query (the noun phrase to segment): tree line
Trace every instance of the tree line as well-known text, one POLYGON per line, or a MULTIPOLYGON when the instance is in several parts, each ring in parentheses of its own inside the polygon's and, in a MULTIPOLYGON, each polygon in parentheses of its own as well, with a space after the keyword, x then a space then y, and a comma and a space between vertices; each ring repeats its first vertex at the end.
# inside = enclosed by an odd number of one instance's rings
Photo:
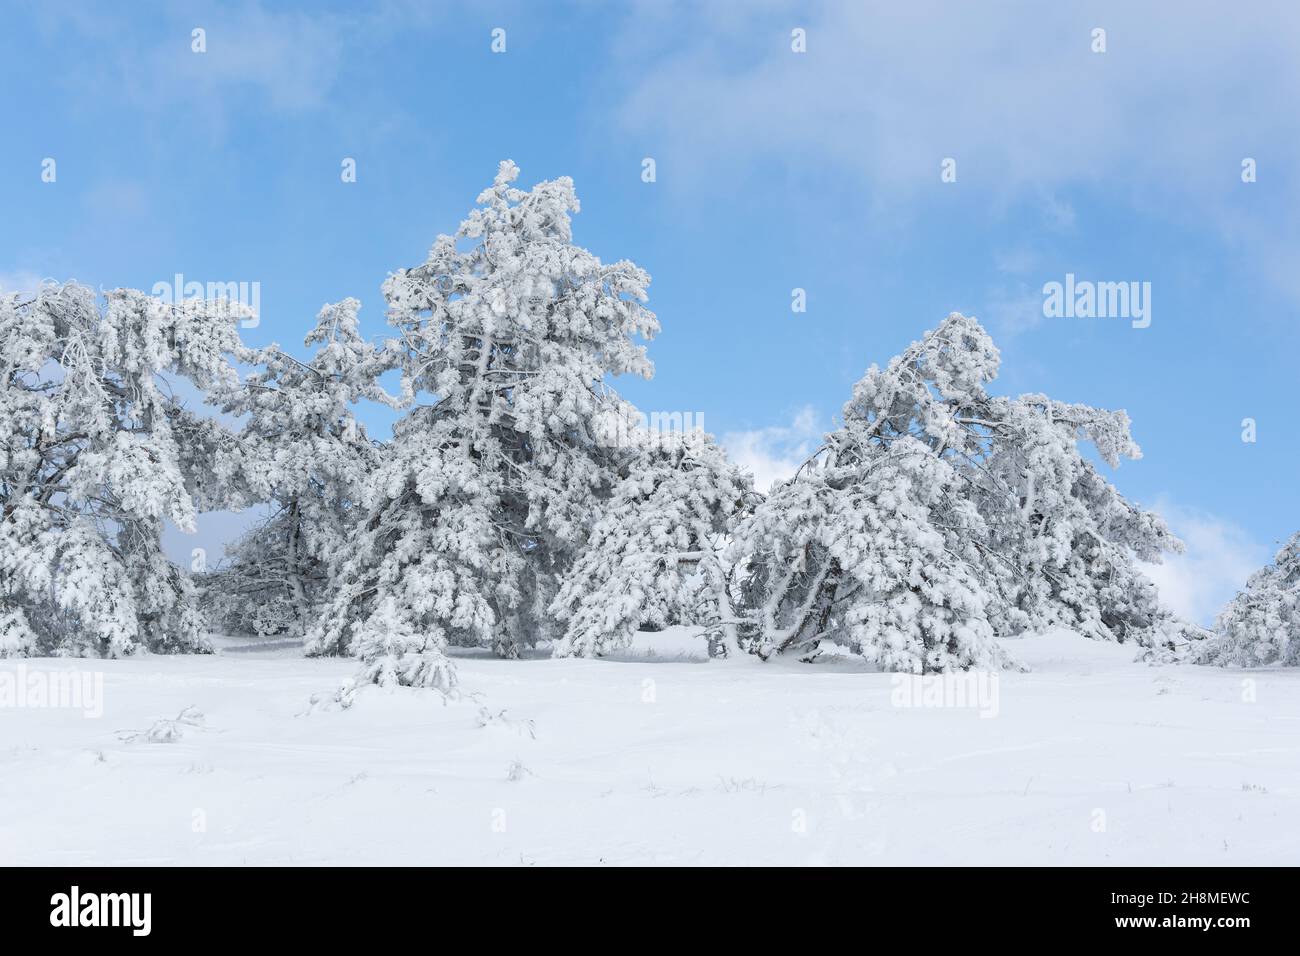
POLYGON ((570 178, 517 188, 518 169, 507 161, 454 235, 439 235, 422 264, 394 272, 382 286, 390 332, 377 343, 361 335, 357 299, 324 306, 304 343, 314 351, 303 361, 275 345, 251 349, 239 337, 240 310, 224 300, 166 302, 133 289, 97 294, 72 282, 0 299, 0 655, 118 656, 135 652, 206 652, 211 632, 301 637, 309 654, 356 656, 366 680, 451 690, 457 680, 449 646, 485 646, 508 658, 543 642, 557 655, 598 656, 627 645, 638 630, 689 624, 717 657, 792 655, 811 660, 831 643, 888 670, 924 673, 1016 664, 1002 639, 1059 626, 1170 658, 1234 664, 1298 663, 1299 535, 1231 603, 1210 633, 1165 610, 1139 565, 1183 548, 1161 518, 1125 499, 1085 452, 1111 467, 1140 456, 1127 414, 1030 395, 1011 398, 990 394, 1001 357, 977 320, 955 313, 856 384, 835 428, 792 478, 761 494, 706 433, 658 433, 610 384, 619 375, 653 375, 645 344, 660 328, 646 304, 649 275, 628 260, 607 264, 573 242, 570 219, 579 205, 570 178), (213 569, 190 575, 166 559, 161 542, 164 519, 191 530, 198 511, 260 507, 268 514, 213 569), (356 409, 375 402, 401 413, 389 441, 371 439, 356 409), (202 392, 205 409, 190 409, 168 386, 181 376, 202 392))

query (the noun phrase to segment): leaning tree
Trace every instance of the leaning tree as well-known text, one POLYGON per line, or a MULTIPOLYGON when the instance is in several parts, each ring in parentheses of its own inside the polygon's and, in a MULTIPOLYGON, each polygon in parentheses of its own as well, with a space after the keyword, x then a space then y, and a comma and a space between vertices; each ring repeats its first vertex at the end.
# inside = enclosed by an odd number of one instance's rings
POLYGON ((826 639, 843 645, 884 668, 927 673, 1009 661, 996 638, 1065 623, 1095 637, 1149 645, 1180 640, 1187 629, 1158 606, 1154 588, 1135 565, 1181 547, 1160 518, 1126 501, 1083 455, 1080 445, 1087 441, 1109 465, 1140 456, 1125 414, 1056 402, 1038 394, 1013 399, 991 396, 986 387, 996 376, 1001 356, 977 321, 955 313, 883 368, 871 367, 843 409, 843 421, 813 458, 739 522, 732 545, 740 595, 741 638, 749 650, 764 657, 783 652, 810 654, 826 639))

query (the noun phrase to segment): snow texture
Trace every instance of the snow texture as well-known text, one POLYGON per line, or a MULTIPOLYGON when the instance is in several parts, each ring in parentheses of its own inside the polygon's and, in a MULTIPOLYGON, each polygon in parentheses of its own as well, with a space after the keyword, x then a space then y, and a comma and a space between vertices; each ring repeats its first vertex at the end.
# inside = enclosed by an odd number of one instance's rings
POLYGON ((613 660, 525 658, 503 662, 484 650, 454 650, 463 680, 482 694, 449 701, 422 688, 362 687, 339 701, 338 686, 355 672, 352 661, 303 658, 298 648, 252 648, 205 657, 138 657, 102 662, 0 661, 0 677, 27 668, 93 667, 104 672, 103 718, 91 721, 74 709, 0 709, 0 859, 16 864, 910 864, 1230 865, 1294 863, 1300 850, 1300 679, 1297 669, 1242 670, 1133 663, 1131 648, 1062 632, 1011 642, 1031 672, 997 672, 996 708, 899 706, 898 675, 870 672, 858 658, 824 655, 812 666, 789 660, 708 660, 703 638, 676 628, 639 636, 613 660), (123 740, 118 731, 147 732, 164 720, 174 733, 123 740))

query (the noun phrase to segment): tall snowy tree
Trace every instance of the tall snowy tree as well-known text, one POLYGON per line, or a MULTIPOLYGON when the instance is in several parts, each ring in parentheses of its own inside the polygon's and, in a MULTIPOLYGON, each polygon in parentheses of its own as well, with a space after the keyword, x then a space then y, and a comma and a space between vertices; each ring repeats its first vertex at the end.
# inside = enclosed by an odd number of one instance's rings
POLYGON ((985 386, 996 377, 1001 357, 977 321, 955 313, 887 365, 869 369, 842 412, 844 421, 814 458, 740 522, 732 547, 742 570, 743 640, 755 654, 809 650, 826 638, 845 645, 887 669, 929 672, 1007 661, 994 638, 1055 623, 1068 623, 1095 637, 1148 640, 1173 628, 1134 563, 1180 546, 1158 517, 1130 505, 1081 454, 1078 443, 1087 439, 1111 465, 1140 453, 1129 435, 1127 415, 1053 402, 1041 395, 1010 399, 990 397, 985 386))
POLYGON ((379 377, 395 367, 396 355, 366 342, 359 330, 357 299, 323 307, 304 343, 317 349, 309 361, 300 361, 276 346, 241 352, 240 361, 259 368, 235 388, 210 398, 227 413, 242 417, 237 473, 249 500, 270 505, 269 517, 228 548, 232 561, 202 579, 215 625, 232 632, 303 635, 323 610, 336 564, 348 552, 364 483, 379 463, 380 449, 357 419, 353 407, 364 400, 397 407, 402 399, 389 397, 378 384, 379 377))
POLYGON ((238 346, 237 322, 243 313, 230 303, 190 301, 172 305, 135 290, 114 290, 101 299, 82 285, 44 286, 33 295, 0 296, 0 654, 121 655, 143 647, 153 651, 201 651, 208 647, 189 579, 167 560, 160 545, 164 519, 192 531, 197 509, 215 503, 222 495, 214 455, 230 443, 221 426, 188 410, 170 393, 171 376, 184 376, 199 388, 226 387, 236 375, 228 359, 238 346))
POLYGON ((1291 537, 1277 553, 1273 562, 1251 575, 1246 585, 1218 616, 1215 626, 1215 636, 1204 648, 1202 659, 1216 664, 1250 667, 1279 663, 1285 666, 1300 666, 1300 532, 1291 537))
POLYGON ((613 490, 623 452, 601 443, 593 428, 598 417, 620 401, 605 387, 607 377, 627 373, 649 376, 653 368, 635 338, 651 338, 659 324, 643 304, 649 276, 630 262, 605 263, 572 242, 570 214, 579 208, 570 178, 560 178, 524 191, 512 186, 519 169, 507 161, 455 235, 438 237, 423 265, 396 273, 384 285, 390 320, 402 345, 404 386, 411 394, 429 397, 399 422, 384 460, 366 486, 364 514, 335 587, 334 598, 309 640, 311 653, 357 653, 372 679, 447 688, 455 678, 444 652, 448 643, 486 645, 509 657, 531 642, 554 635, 548 610, 594 519, 594 504, 613 490))

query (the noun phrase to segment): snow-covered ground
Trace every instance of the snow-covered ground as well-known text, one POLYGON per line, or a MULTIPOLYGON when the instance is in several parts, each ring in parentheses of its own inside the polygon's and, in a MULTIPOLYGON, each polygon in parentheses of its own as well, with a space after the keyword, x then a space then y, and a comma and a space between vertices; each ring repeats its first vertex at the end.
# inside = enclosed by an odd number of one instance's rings
MULTIPOLYGON (((1012 644, 1032 673, 1002 673, 981 707, 901 707, 892 675, 865 672, 843 659, 814 663, 700 662, 693 642, 671 633, 645 636, 639 650, 619 660, 501 660, 475 655, 459 659, 464 698, 449 704, 428 690, 364 688, 346 710, 331 695, 355 667, 349 660, 304 660, 295 648, 231 649, 214 656, 75 663, 103 673, 103 715, 95 720, 72 708, 0 707, 0 862, 23 864, 757 864, 1296 864, 1300 849, 1300 670, 1243 671, 1133 663, 1131 650, 1058 633, 1012 644), (168 743, 128 737, 192 707, 201 712, 168 743)), ((5 660, 0 675, 44 674, 74 666, 71 662, 5 660)))

